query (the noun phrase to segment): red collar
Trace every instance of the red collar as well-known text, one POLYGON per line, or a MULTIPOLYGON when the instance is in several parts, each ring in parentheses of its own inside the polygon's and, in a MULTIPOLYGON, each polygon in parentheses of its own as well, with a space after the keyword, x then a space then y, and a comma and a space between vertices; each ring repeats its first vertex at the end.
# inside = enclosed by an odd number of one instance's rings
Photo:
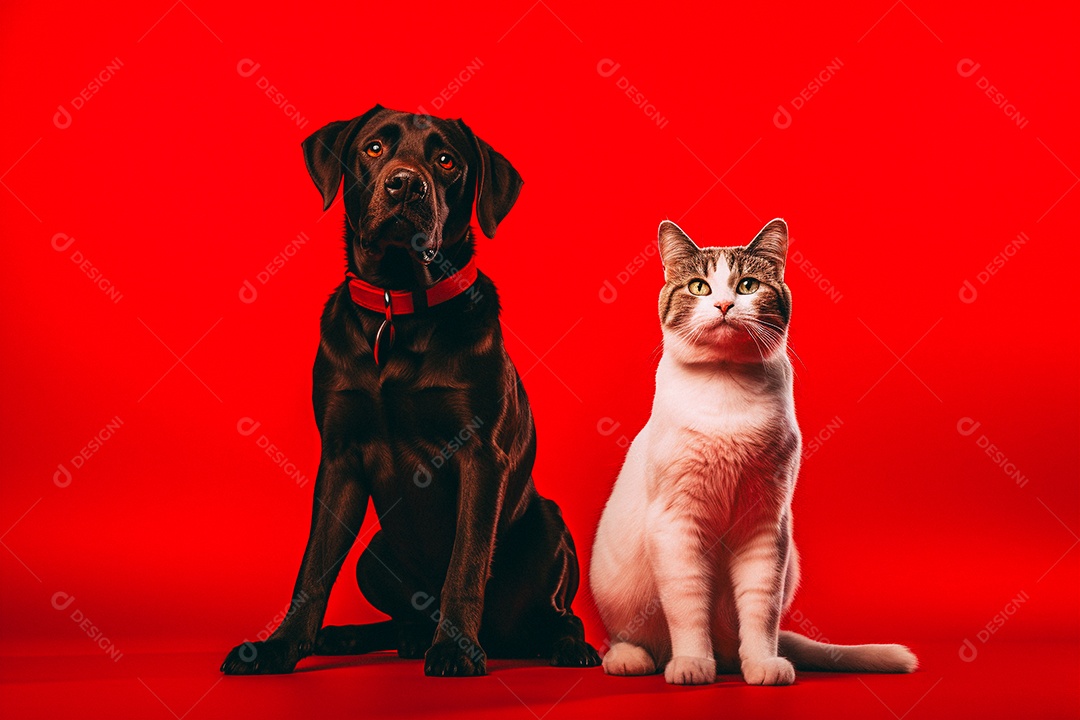
POLYGON ((478 272, 474 257, 460 270, 444 278, 426 290, 416 291, 389 290, 375 286, 361 279, 350 271, 346 273, 351 298, 357 305, 376 312, 388 311, 386 316, 410 314, 447 301, 463 293, 475 284, 478 272))

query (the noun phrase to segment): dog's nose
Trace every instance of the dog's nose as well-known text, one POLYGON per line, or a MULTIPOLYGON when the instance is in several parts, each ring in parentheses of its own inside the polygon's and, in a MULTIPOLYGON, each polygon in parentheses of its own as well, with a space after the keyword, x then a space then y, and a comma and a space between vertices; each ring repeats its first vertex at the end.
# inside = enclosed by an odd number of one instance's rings
POLYGON ((427 193, 427 183, 416 171, 406 168, 401 168, 392 172, 383 183, 386 191, 394 203, 406 203, 424 198, 427 193))

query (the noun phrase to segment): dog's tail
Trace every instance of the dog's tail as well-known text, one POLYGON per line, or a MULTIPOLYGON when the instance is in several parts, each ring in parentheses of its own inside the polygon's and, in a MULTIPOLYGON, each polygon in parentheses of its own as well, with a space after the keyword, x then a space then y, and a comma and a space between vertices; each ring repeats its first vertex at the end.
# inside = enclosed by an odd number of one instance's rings
POLYGON ((357 655, 386 650, 391 650, 397 648, 396 633, 392 621, 388 620, 369 624, 340 626, 326 626, 320 629, 316 638, 313 654, 330 656, 343 655, 357 655))
POLYGON ((790 631, 781 631, 779 637, 779 654, 789 660, 798 670, 847 672, 911 673, 918 667, 918 659, 905 645, 891 644, 837 645, 819 642, 790 631))

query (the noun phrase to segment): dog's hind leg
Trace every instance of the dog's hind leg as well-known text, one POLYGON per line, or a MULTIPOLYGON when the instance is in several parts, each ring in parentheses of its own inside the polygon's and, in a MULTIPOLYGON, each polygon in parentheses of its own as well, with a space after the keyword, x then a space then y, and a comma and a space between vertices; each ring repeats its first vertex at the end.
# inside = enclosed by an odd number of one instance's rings
POLYGON ((583 624, 580 619, 573 614, 571 610, 566 609, 553 625, 555 629, 552 634, 553 639, 548 654, 551 665, 565 667, 591 667, 601 664, 601 659, 597 651, 585 640, 583 624))
POLYGON ((362 594, 378 610, 391 616, 392 620, 362 625, 328 626, 320 629, 315 648, 315 655, 351 655, 396 649, 400 657, 410 659, 422 658, 432 642, 436 625, 430 616, 432 611, 437 608, 437 597, 414 589, 418 586, 404 568, 397 563, 382 531, 373 536, 357 564, 357 581, 362 594))
POLYGON ((389 620, 370 624, 339 626, 325 626, 318 631, 313 654, 326 656, 347 655, 357 655, 395 648, 396 634, 393 621, 389 620))
POLYGON ((592 667, 602 663, 599 654, 586 640, 582 621, 572 612, 571 605, 579 584, 579 567, 576 551, 572 537, 564 522, 557 504, 545 498, 539 498, 555 548, 553 554, 555 567, 562 566, 563 570, 557 577, 552 593, 552 603, 548 623, 550 643, 547 655, 552 666, 577 667, 592 667))
POLYGON ((573 541, 556 503, 537 495, 500 544, 493 565, 493 574, 487 588, 489 601, 484 621, 488 631, 482 640, 492 646, 496 657, 546 657, 554 666, 589 667, 601 664, 599 653, 586 642, 582 623, 570 608, 579 584, 579 566, 573 541), (501 642, 484 639, 492 636, 505 639, 501 642))

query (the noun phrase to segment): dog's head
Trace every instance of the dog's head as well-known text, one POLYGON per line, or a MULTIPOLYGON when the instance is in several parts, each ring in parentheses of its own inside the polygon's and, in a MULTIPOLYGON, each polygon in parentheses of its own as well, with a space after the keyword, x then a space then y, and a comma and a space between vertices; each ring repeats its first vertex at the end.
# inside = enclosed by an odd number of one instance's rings
POLYGON ((344 179, 343 201, 354 260, 360 268, 393 255, 400 264, 406 257, 414 264, 425 268, 440 253, 467 239, 474 201, 480 228, 490 239, 517 199, 523 180, 509 162, 461 122, 396 111, 377 106, 353 120, 333 122, 313 133, 302 144, 308 170, 322 196, 325 210, 330 208, 344 179))

